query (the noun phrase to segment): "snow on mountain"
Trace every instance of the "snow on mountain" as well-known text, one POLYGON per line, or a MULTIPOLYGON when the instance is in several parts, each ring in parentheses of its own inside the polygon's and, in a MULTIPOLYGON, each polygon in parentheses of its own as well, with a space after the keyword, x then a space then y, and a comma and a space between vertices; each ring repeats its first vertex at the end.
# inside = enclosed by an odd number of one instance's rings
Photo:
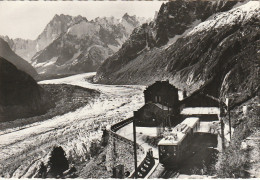
POLYGON ((77 36, 79 38, 81 38, 85 36, 92 36, 97 35, 98 31, 99 33, 100 27, 101 26, 97 26, 95 23, 83 21, 75 25, 68 29, 67 34, 69 34, 77 36))
POLYGON ((234 92, 238 91, 243 92, 243 98, 255 93, 254 91, 259 85, 259 78, 256 77, 259 72, 257 61, 259 51, 257 49, 259 42, 259 1, 250 1, 239 3, 232 1, 218 1, 214 2, 204 1, 172 1, 162 5, 156 19, 148 24, 144 24, 134 30, 130 37, 115 54, 104 61, 98 70, 94 79, 97 83, 118 84, 150 84, 157 80, 163 80, 167 79, 176 86, 181 89, 186 89, 192 93, 203 86, 214 96, 223 96, 230 91, 234 92))
POLYGON ((62 15, 64 14, 58 15, 56 14, 53 18, 46 26, 42 33, 34 40, 29 40, 18 38, 12 39, 7 36, 0 36, 6 41, 7 41, 12 50, 17 54, 29 62, 30 62, 32 57, 38 52, 42 50, 46 47, 58 37, 63 33, 67 31, 67 30, 71 25, 76 23, 82 20, 86 20, 86 18, 79 16, 74 17, 67 15, 62 15))
POLYGON ((197 26, 191 31, 186 35, 189 36, 199 32, 208 30, 214 28, 221 28, 227 25, 232 25, 236 24, 240 22, 243 23, 247 22, 247 20, 251 19, 256 13, 258 19, 260 16, 260 14, 255 12, 259 12, 260 10, 260 2, 258 1, 249 1, 249 2, 243 5, 237 7, 227 12, 221 13, 222 14, 217 14, 213 16, 206 21, 202 23, 201 23, 197 26))
POLYGON ((70 74, 96 71, 96 70, 106 58, 110 56, 119 49, 135 28, 140 25, 140 23, 145 21, 145 19, 126 14, 120 19, 112 17, 99 17, 89 21, 86 19, 81 19, 76 23, 72 24, 67 30, 57 38, 48 46, 36 54, 32 59, 33 66, 36 68, 39 73, 47 75, 52 74, 70 74), (55 63, 52 61, 55 56, 55 63))

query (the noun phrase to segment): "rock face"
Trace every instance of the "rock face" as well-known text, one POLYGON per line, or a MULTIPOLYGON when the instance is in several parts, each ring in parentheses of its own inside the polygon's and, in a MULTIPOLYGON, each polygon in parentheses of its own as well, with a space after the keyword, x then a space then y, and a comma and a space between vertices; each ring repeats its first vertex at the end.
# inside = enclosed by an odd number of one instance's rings
POLYGON ((13 120, 17 118, 29 117, 35 115, 43 113, 50 107, 47 101, 47 96, 44 92, 42 88, 38 85, 32 77, 26 73, 22 71, 17 69, 13 64, 9 62, 4 58, 0 57, 0 121, 6 121, 13 120))
POLYGON ((70 26, 85 18, 81 16, 71 17, 73 16, 66 15, 60 14, 62 15, 55 15, 53 19, 48 23, 42 33, 34 40, 27 40, 19 38, 13 39, 11 39, 7 36, 2 36, 3 39, 8 42, 9 45, 14 52, 26 60, 30 62, 31 58, 35 55, 36 52, 40 51, 46 47, 47 46, 61 34, 65 32, 70 26))
POLYGON ((204 91, 216 97, 225 95, 229 93, 239 92, 246 96, 255 93, 259 88, 259 50, 257 50, 257 43, 259 43, 259 5, 257 1, 234 4, 238 2, 231 1, 225 2, 220 1, 210 2, 202 1, 198 2, 194 1, 174 1, 162 5, 155 21, 149 24, 144 24, 140 27, 135 29, 130 37, 118 52, 104 61, 102 65, 98 70, 95 81, 100 83, 115 84, 151 84, 156 80, 169 79, 172 84, 191 93, 203 86, 204 91))
POLYGON ((6 41, 4 41, 1 37, 0 39, 0 57, 2 57, 6 59, 8 59, 8 61, 15 65, 18 69, 23 71, 27 73, 33 77, 36 78, 38 74, 37 73, 35 69, 26 61, 13 52, 6 41))
POLYGON ((69 27, 66 32, 63 33, 48 46, 44 49, 36 54, 32 59, 32 65, 37 68, 38 73, 46 75, 55 74, 71 74, 78 73, 95 71, 101 64, 104 60, 115 52, 120 48, 122 44, 129 36, 134 28, 138 26, 142 20, 139 19, 135 16, 130 16, 126 14, 120 19, 116 19, 112 17, 108 18, 97 18, 93 20, 89 21, 85 19, 82 19, 77 22, 69 27))

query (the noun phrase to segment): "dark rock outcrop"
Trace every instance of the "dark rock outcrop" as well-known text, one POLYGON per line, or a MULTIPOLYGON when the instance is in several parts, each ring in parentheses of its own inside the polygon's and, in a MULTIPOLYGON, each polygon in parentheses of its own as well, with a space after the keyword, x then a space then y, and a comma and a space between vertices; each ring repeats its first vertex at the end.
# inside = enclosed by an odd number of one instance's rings
POLYGON ((19 118, 28 117, 36 115, 41 114, 47 111, 51 104, 48 101, 48 97, 43 90, 35 81, 31 76, 26 73, 22 71, 17 69, 13 64, 9 62, 4 58, 0 57, 0 121, 8 121, 13 120, 19 118))

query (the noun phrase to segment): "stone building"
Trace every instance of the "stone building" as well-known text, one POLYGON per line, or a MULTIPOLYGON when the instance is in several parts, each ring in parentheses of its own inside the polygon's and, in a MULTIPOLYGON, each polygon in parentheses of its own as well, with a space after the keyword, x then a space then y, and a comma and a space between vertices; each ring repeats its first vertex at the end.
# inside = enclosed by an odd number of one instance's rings
POLYGON ((169 81, 156 81, 156 82, 145 89, 144 92, 145 103, 157 103, 166 106, 174 108, 174 107, 178 107, 179 102, 178 93, 178 89, 169 83, 169 81))
POLYGON ((162 125, 167 126, 171 125, 172 126, 178 123, 179 121, 178 117, 177 117, 180 111, 179 106, 178 89, 176 88, 167 81, 156 81, 155 83, 145 89, 144 92, 145 105, 137 111, 134 112, 134 117, 136 120, 136 124, 137 126, 146 127, 157 127, 162 125))

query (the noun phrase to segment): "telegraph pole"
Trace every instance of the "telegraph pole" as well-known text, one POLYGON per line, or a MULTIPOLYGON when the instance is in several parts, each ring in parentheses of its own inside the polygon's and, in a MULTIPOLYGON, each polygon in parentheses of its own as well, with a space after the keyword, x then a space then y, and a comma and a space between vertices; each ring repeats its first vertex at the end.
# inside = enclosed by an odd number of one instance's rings
POLYGON ((134 165, 135 169, 134 176, 136 180, 138 178, 137 169, 137 154, 136 139, 136 120, 134 116, 133 121, 133 132, 134 146, 134 165))
POLYGON ((223 120, 224 112, 224 106, 223 108, 224 104, 221 100, 219 103, 221 104, 219 104, 220 106, 220 117, 221 131, 222 146, 222 152, 225 148, 225 144, 224 129, 224 124, 223 120))

